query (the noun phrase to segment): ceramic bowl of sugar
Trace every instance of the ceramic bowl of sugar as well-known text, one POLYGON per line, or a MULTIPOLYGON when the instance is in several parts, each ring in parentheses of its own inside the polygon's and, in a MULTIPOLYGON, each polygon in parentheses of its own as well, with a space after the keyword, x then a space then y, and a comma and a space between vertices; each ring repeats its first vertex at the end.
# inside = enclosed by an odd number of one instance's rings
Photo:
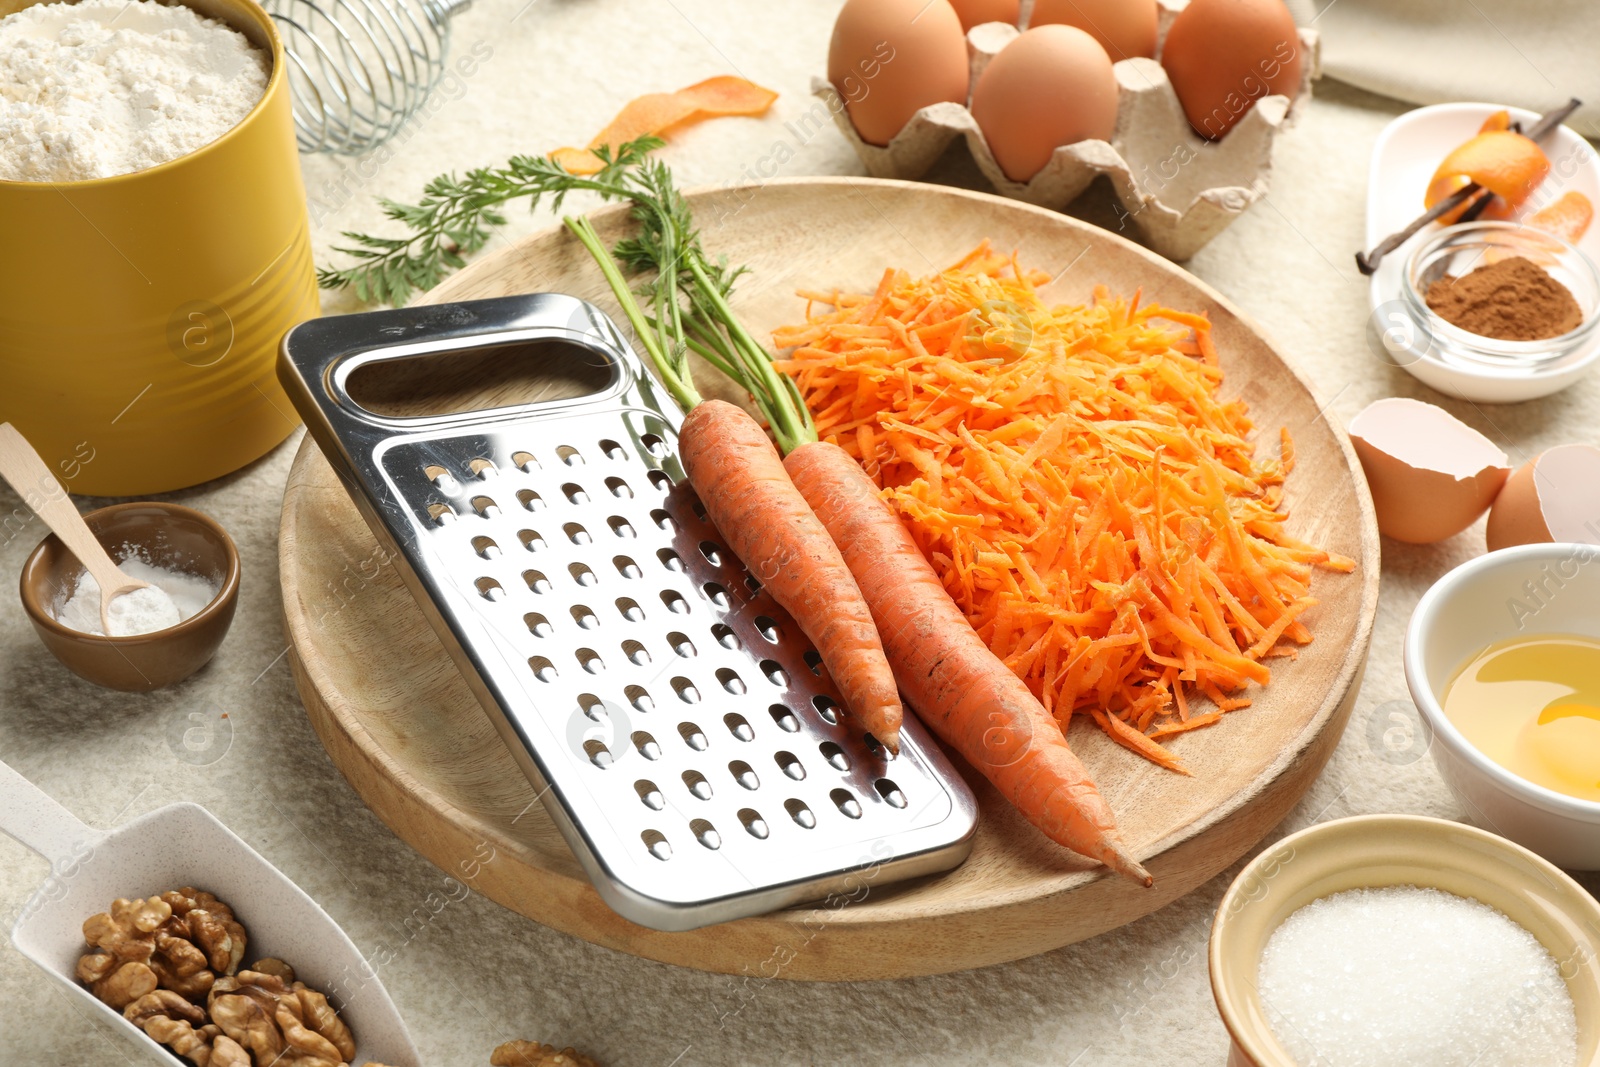
POLYGON ((1229 1067, 1459 1067, 1517 1063, 1518 1067, 1583 1067, 1600 1062, 1600 904, 1560 869, 1520 846, 1474 826, 1417 816, 1373 815, 1321 823, 1268 847, 1240 872, 1220 903, 1209 945, 1210 976, 1217 1007, 1232 1040, 1229 1067))
POLYGON ((239 554, 230 536, 212 518, 192 509, 170 503, 138 502, 110 506, 83 515, 86 523, 123 572, 148 583, 155 590, 117 596, 110 604, 111 633, 102 632, 98 586, 55 534, 43 539, 24 563, 20 586, 24 608, 46 648, 67 668, 92 683, 117 690, 140 692, 171 685, 196 672, 211 659, 227 633, 235 613, 240 575, 239 554))

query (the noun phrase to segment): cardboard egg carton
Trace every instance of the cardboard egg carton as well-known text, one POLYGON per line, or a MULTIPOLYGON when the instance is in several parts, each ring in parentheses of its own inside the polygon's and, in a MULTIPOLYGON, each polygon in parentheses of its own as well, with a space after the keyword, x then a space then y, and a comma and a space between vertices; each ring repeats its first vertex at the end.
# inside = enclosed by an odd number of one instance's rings
MULTIPOLYGON (((1210 142, 1194 132, 1160 63, 1147 57, 1122 60, 1112 65, 1119 92, 1117 119, 1111 141, 1087 140, 1057 148, 1046 166, 1027 183, 1012 181, 1001 170, 968 107, 946 101, 920 109, 886 147, 867 143, 857 134, 838 92, 826 79, 813 78, 813 93, 829 107, 836 123, 873 177, 915 180, 923 176, 956 137, 964 137, 975 162, 999 194, 1058 211, 1075 199, 1101 174, 1108 175, 1121 208, 1121 227, 1131 226, 1150 248, 1172 260, 1187 260, 1268 191, 1273 137, 1297 119, 1311 97, 1311 82, 1319 73, 1319 37, 1315 30, 1298 30, 1302 51, 1301 87, 1293 104, 1282 94, 1258 98, 1222 139, 1210 142)), ((967 36, 971 84, 1000 50, 1020 33, 1014 25, 991 23, 974 27, 967 36)), ((1188 0, 1160 0, 1159 41, 1164 44, 1167 28, 1188 0)))

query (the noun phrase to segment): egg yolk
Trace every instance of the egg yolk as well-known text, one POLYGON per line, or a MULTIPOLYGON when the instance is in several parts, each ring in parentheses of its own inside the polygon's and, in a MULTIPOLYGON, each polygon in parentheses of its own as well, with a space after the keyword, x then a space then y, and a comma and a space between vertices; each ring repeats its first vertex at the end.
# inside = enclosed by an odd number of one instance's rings
POLYGON ((1530 756, 1555 780, 1552 784, 1562 792, 1578 795, 1600 788, 1600 708, 1590 704, 1556 703, 1546 708, 1525 727, 1523 742, 1530 756))

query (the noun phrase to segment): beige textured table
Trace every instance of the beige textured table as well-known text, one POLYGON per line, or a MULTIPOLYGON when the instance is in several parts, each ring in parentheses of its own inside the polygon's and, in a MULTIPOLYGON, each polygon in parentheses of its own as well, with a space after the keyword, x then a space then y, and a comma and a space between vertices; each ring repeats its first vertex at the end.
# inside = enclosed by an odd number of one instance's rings
MULTIPOLYGON (((281 491, 298 437, 241 473, 172 497, 215 515, 238 538, 245 566, 238 620, 213 665, 177 688, 135 697, 82 684, 45 656, 15 602, 0 614, 0 754, 91 824, 110 825, 180 798, 203 803, 319 900, 367 953, 390 958, 382 973, 430 1065, 483 1067, 494 1044, 517 1036, 578 1045, 612 1067, 759 1063, 1221 1065, 1227 1042, 1212 1008, 1203 959, 1209 920, 1228 875, 1123 931, 1026 961, 968 973, 900 982, 827 986, 769 981, 755 958, 747 978, 706 975, 630 958, 550 932, 475 896, 448 901, 446 876, 389 833, 339 777, 308 726, 283 659, 274 544, 281 491), (177 742, 195 714, 213 719, 222 711, 232 733, 197 755, 177 742)), ((474 73, 447 82, 403 143, 362 160, 311 158, 304 163, 320 262, 338 230, 375 226, 374 195, 411 197, 432 174, 587 140, 628 97, 735 70, 784 93, 767 120, 723 120, 681 134, 666 154, 686 184, 731 182, 764 174, 859 173, 859 165, 831 126, 806 137, 785 124, 809 108, 808 77, 820 68, 836 2, 801 0, 738 5, 701 0, 480 0, 456 20, 452 55, 476 57, 474 73)), ((1261 321, 1321 389, 1331 418, 1345 419, 1381 395, 1439 398, 1374 356, 1365 336, 1365 287, 1350 261, 1361 235, 1366 158, 1376 133, 1403 106, 1324 81, 1303 123, 1280 140, 1272 193, 1189 265, 1261 321)), ((1410 712, 1398 658, 1405 619, 1430 580, 1482 549, 1482 524, 1442 545, 1421 549, 1385 541, 1384 589, 1367 680, 1347 733, 1324 775, 1278 833, 1343 815, 1394 810, 1463 818, 1418 745, 1404 746, 1410 712)), ((129 1054, 80 1015, 6 943, 0 950, 0 1063, 11 1065, 123 1064, 129 1054)), ((1522 460, 1555 442, 1595 439, 1600 417, 1600 381, 1592 379, 1557 397, 1508 409, 1444 404, 1522 460)), ((0 914, 6 928, 45 872, 44 861, 0 838, 0 914)), ((10 584, 41 531, 38 522, 0 529, 0 583, 10 584)), ((1115 228, 1110 196, 1097 188, 1073 212, 1115 228)), ((979 181, 958 148, 938 176, 961 185, 979 181)), ((514 212, 513 235, 547 222, 514 212)), ((0 490, 0 515, 20 506, 0 490)))

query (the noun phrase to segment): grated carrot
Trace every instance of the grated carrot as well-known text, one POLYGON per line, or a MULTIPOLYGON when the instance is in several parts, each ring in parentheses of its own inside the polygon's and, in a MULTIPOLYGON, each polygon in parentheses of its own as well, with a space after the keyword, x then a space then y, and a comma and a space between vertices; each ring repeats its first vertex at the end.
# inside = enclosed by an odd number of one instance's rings
POLYGON ((792 350, 777 368, 794 376, 824 438, 846 449, 876 481, 981 637, 1065 725, 1075 712, 1086 712, 1118 743, 1164 767, 1186 773, 1181 760, 1156 740, 1210 725, 1251 702, 1243 691, 1271 680, 1267 661, 1310 641, 1312 569, 1351 570, 1354 563, 1289 537, 1282 491, 1296 454, 1287 430, 1281 431, 1277 457, 1256 458, 1246 404, 1220 398, 1221 361, 1207 317, 1114 296, 1101 287, 1089 306, 1047 306, 1034 289, 1048 276, 1028 272, 984 243, 949 271, 923 278, 888 270, 871 295, 806 290, 807 321, 775 331, 775 344, 792 350), (1209 699, 1215 710, 1195 710, 1195 698, 1209 699))

